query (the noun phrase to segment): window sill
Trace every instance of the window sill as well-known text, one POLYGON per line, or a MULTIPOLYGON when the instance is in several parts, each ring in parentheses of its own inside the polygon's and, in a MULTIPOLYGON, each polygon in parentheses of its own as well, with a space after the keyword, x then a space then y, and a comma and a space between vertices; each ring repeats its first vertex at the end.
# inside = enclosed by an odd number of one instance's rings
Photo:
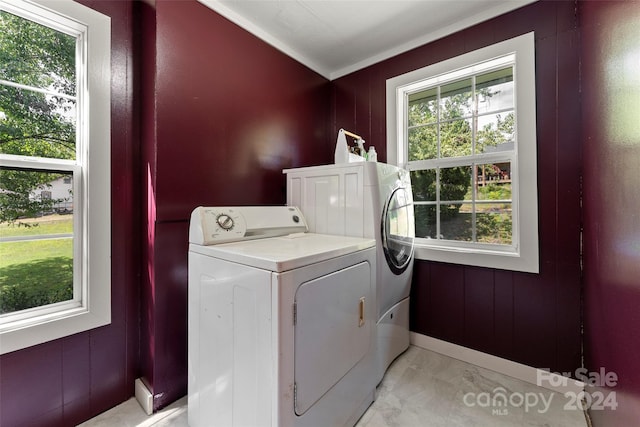
POLYGON ((533 273, 539 273, 538 253, 519 253, 506 250, 474 249, 459 247, 450 247, 421 244, 416 241, 414 252, 415 259, 464 265, 533 273))

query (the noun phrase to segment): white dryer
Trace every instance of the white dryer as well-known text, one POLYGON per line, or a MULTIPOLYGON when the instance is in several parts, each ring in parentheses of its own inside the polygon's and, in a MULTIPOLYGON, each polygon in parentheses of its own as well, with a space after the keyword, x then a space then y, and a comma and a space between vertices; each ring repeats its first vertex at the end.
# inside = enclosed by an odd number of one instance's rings
POLYGON ((374 282, 376 257, 374 239, 308 233, 303 214, 295 207, 199 207, 192 212, 189 237, 188 398, 188 422, 191 427, 276 426, 353 426, 373 400, 376 383, 374 372, 375 295, 374 282))
POLYGON ((377 360, 376 376, 378 383, 391 362, 409 346, 409 298, 413 267, 414 221, 413 200, 409 173, 405 170, 392 165, 376 162, 355 163, 309 167, 285 170, 287 177, 287 205, 299 207, 306 218, 310 232, 371 238, 377 241, 377 260, 376 287, 377 301, 376 354, 377 360))

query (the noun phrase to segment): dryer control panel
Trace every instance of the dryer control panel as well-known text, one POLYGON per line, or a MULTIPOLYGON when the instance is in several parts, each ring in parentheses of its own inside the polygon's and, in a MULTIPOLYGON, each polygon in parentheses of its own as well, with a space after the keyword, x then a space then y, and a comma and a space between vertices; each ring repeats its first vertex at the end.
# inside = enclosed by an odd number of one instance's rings
POLYGON ((308 231, 306 221, 298 208, 289 206, 242 206, 238 207, 198 207, 192 212, 191 217, 189 235, 189 242, 202 245, 210 245, 245 240, 281 236, 296 233, 303 233, 308 231))

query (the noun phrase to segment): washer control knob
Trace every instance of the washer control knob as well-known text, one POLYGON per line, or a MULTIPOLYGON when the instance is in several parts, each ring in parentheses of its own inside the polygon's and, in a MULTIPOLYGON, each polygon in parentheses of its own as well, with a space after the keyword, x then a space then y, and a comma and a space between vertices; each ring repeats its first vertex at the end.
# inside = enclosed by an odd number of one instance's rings
POLYGON ((216 221, 220 228, 227 231, 233 229, 234 225, 234 221, 233 218, 226 214, 220 214, 216 219, 216 221))

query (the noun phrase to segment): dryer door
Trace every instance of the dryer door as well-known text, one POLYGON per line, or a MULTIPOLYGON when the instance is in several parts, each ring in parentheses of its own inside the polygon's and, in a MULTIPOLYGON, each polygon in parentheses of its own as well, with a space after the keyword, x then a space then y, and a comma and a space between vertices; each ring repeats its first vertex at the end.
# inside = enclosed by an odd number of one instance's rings
POLYGON ((398 187, 393 192, 387 201, 383 212, 382 225, 382 244, 386 260, 392 271, 396 274, 400 274, 405 271, 409 264, 413 255, 415 234, 413 202, 411 192, 403 187, 398 187))
POLYGON ((372 329, 376 322, 372 315, 373 301, 371 287, 372 274, 370 263, 362 262, 357 264, 304 283, 296 290, 295 353, 295 414, 302 415, 327 393, 350 370, 365 357, 370 348, 372 329))

